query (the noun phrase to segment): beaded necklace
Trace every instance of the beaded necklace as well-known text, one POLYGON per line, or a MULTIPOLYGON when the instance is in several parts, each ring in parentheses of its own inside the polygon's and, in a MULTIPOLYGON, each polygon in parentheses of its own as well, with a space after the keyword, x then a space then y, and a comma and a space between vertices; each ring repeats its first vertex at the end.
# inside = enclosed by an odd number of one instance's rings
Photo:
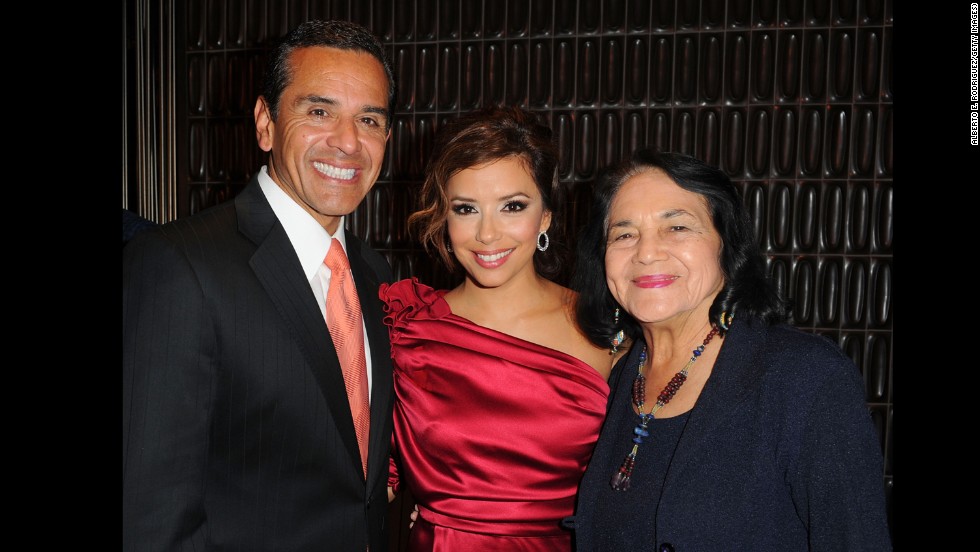
POLYGON ((702 344, 692 351, 692 356, 682 369, 674 375, 659 395, 655 404, 648 413, 643 413, 646 390, 646 379, 642 372, 647 359, 647 348, 645 344, 641 351, 638 366, 638 372, 632 386, 632 403, 636 408, 640 418, 639 424, 634 428, 633 447, 611 480, 612 489, 619 491, 629 490, 631 477, 639 444, 643 443, 643 439, 649 436, 648 426, 657 411, 669 402, 686 380, 689 369, 702 353, 706 346, 720 330, 713 324, 711 329, 703 340, 702 344))

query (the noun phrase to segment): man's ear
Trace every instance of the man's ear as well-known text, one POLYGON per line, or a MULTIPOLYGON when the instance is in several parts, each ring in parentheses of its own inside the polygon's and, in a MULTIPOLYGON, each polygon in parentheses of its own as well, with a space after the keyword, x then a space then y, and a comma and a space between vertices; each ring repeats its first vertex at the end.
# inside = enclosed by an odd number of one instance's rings
POLYGON ((256 131, 256 137, 258 145, 262 151, 268 152, 272 150, 274 143, 274 122, 268 106, 263 96, 258 97, 254 110, 254 116, 256 131))

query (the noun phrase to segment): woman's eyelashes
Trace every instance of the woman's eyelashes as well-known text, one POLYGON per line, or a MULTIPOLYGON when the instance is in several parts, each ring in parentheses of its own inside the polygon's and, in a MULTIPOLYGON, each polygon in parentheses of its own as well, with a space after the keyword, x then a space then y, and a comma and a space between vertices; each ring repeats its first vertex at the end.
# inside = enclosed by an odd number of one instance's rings
MULTIPOLYGON (((515 213, 523 211, 528 208, 529 202, 524 200, 513 200, 505 203, 500 208, 501 212, 508 213, 515 213)), ((458 203, 452 205, 451 210, 454 214, 461 215, 473 214, 479 212, 479 211, 475 205, 468 203, 458 203)))

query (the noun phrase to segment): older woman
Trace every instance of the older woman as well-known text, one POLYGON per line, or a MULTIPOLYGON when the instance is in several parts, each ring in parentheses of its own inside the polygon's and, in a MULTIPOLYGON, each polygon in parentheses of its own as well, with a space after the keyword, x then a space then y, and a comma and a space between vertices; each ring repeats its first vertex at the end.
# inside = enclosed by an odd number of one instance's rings
POLYGON ((786 309, 768 278, 765 263, 736 189, 724 173, 689 156, 642 150, 623 163, 605 171, 596 186, 592 217, 578 245, 579 264, 571 286, 582 294, 577 310, 581 326, 595 343, 630 349, 612 370, 608 412, 593 456, 582 481, 574 520, 577 550, 721 551, 891 550, 884 503, 882 455, 866 405, 860 372, 833 342, 784 324, 786 309))

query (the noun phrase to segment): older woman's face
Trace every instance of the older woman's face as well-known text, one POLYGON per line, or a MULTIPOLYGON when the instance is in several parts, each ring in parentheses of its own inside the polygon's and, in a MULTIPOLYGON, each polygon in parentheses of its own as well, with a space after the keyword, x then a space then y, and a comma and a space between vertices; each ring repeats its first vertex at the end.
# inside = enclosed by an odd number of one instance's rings
POLYGON ((706 316, 712 302, 724 283, 720 263, 721 239, 714 227, 704 197, 681 188, 659 169, 653 169, 628 179, 612 199, 608 220, 605 265, 608 285, 616 301, 640 323, 656 323, 675 320, 693 314, 706 316))

